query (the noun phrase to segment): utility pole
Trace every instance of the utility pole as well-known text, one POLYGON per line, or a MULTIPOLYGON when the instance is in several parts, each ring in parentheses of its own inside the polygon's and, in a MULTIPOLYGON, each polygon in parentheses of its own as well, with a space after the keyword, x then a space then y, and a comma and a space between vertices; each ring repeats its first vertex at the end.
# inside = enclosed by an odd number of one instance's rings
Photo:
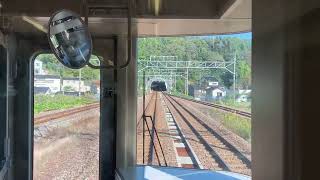
POLYGON ((59 66, 59 70, 60 84, 60 89, 59 87, 60 93, 61 91, 64 96, 63 82, 63 69, 64 71, 63 67, 64 68, 59 62, 58 68, 59 66))
MULTIPOLYGON (((167 87, 167 91, 171 92, 173 85, 173 76, 171 72, 170 81, 170 87, 171 88, 167 87)), ((169 85, 168 84, 168 86, 169 86, 169 85)))
POLYGON ((143 125, 143 165, 145 162, 145 156, 144 158, 145 150, 145 119, 146 121, 145 116, 146 116, 145 113, 145 71, 143 71, 143 83, 142 81, 143 85, 143 123, 142 121, 143 125))
POLYGON ((174 91, 178 90, 177 89, 176 76, 174 76, 174 91))
POLYGON ((235 54, 233 66, 233 82, 234 84, 233 88, 234 98, 234 105, 236 101, 236 54, 235 54))
POLYGON ((79 69, 79 83, 78 92, 79 90, 78 95, 80 98, 81 94, 81 69, 79 69))
POLYGON ((188 83, 189 85, 188 78, 188 67, 186 70, 186 79, 185 83, 186 81, 185 86, 185 95, 188 95, 188 83))

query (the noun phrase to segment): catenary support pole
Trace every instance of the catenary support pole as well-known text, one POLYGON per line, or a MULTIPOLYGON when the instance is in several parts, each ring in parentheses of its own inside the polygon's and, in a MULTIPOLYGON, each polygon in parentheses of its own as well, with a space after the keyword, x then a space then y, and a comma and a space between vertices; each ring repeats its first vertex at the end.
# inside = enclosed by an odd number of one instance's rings
POLYGON ((81 94, 81 69, 79 69, 79 82, 78 86, 79 84, 78 91, 78 95, 80 98, 81 94))
POLYGON ((145 71, 143 71, 143 146, 142 150, 143 148, 143 154, 142 152, 143 156, 143 165, 145 162, 145 155, 144 157, 145 153, 145 71))
POLYGON ((189 81, 188 80, 189 72, 187 67, 186 72, 186 79, 185 83, 186 81, 185 88, 185 94, 188 95, 188 87, 189 81))
POLYGON ((235 105, 236 99, 236 54, 235 54, 233 66, 233 84, 234 82, 233 88, 234 102, 235 105))

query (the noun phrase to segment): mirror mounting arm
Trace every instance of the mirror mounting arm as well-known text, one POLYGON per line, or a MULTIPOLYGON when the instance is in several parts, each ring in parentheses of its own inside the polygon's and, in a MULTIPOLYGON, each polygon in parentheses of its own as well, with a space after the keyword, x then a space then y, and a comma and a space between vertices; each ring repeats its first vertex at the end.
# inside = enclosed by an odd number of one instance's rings
MULTIPOLYGON (((114 9, 126 9, 127 11, 127 57, 128 55, 126 63, 123 64, 119 66, 96 66, 89 62, 88 63, 87 65, 91 68, 96 69, 123 69, 127 67, 130 63, 132 59, 132 0, 128 0, 127 4, 128 3, 127 7, 119 6, 103 6, 103 8, 114 9)), ((86 9, 85 11, 86 15, 85 19, 87 22, 88 18, 88 8, 91 8, 86 4, 86 9)), ((114 51, 117 51, 117 47, 115 47, 116 50, 114 51)), ((117 59, 114 60, 117 61, 117 59)), ((85 1, 86 2, 87 4, 87 1, 85 1)))

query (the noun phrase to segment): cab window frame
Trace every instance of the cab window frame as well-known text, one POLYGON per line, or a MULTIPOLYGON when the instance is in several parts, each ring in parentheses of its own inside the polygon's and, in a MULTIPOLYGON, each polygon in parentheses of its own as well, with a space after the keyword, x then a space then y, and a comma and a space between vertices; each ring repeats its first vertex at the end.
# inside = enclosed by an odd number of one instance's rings
POLYGON ((3 46, 1 44, 0 49, 0 85, 1 83, 0 90, 0 142, 0 179, 4 178, 6 176, 8 169, 8 130, 9 132, 8 125, 8 94, 8 74, 7 53, 7 49, 3 46))

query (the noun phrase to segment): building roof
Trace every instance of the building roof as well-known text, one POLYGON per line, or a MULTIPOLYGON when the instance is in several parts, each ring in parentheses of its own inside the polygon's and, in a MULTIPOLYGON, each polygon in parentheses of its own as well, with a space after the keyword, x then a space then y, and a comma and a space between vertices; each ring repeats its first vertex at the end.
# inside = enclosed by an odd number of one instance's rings
MULTIPOLYGON (((34 77, 37 79, 60 79, 60 76, 56 75, 35 75, 34 77)), ((79 78, 77 77, 63 77, 63 80, 79 80, 79 78)))
POLYGON ((208 87, 204 90, 212 90, 212 91, 217 89, 223 91, 225 91, 225 88, 224 87, 220 87, 216 86, 214 87, 208 87))
POLYGON ((35 75, 34 78, 39 79, 56 79, 56 78, 60 79, 60 77, 56 75, 35 75))
POLYGON ((50 89, 49 87, 36 87, 35 85, 34 89, 34 93, 37 94, 43 93, 43 94, 48 92, 50 89))

